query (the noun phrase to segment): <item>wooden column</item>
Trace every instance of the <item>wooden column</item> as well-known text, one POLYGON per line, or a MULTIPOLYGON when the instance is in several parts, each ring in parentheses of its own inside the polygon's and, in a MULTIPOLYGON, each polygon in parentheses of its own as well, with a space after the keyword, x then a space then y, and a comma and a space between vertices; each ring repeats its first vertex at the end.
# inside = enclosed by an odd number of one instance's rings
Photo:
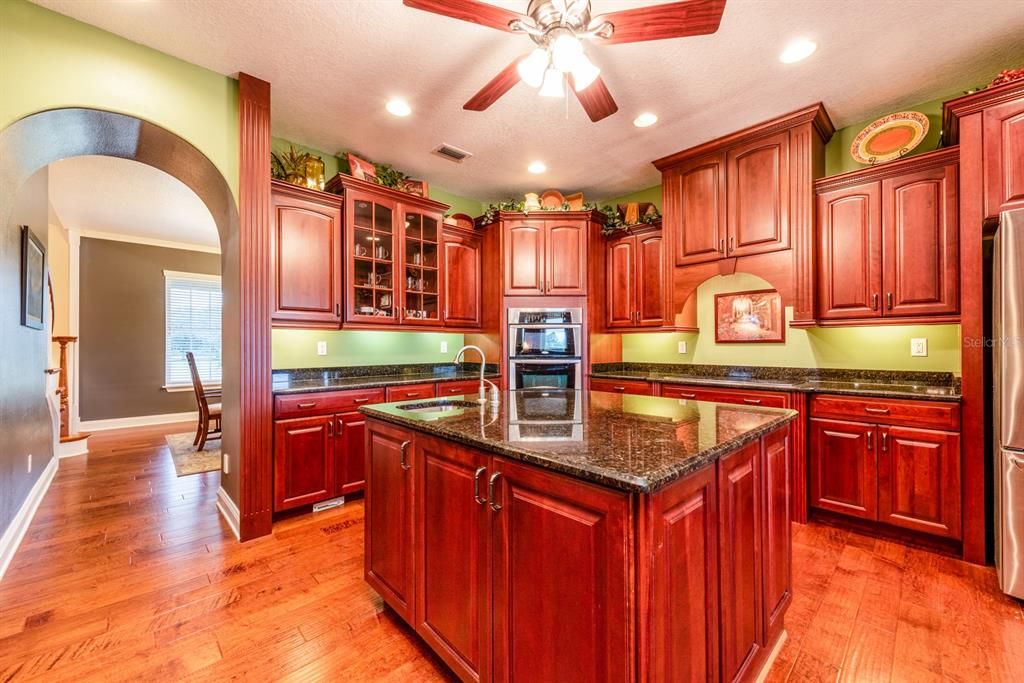
POLYGON ((240 324, 240 456, 238 460, 239 486, 240 536, 243 541, 269 534, 272 526, 272 407, 270 337, 271 333, 270 212, 270 84, 243 73, 239 77, 240 155, 239 292, 240 324))
POLYGON ((68 373, 67 349, 69 344, 77 340, 76 336, 55 336, 51 339, 59 345, 59 365, 60 369, 58 385, 58 393, 60 397, 60 434, 62 438, 69 436, 70 431, 69 408, 68 373))

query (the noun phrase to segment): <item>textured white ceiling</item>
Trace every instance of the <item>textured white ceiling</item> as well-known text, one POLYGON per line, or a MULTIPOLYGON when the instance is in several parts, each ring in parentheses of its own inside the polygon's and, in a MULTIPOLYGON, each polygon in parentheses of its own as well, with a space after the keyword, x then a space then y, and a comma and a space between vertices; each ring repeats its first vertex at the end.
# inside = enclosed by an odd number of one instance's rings
POLYGON ((49 182, 50 203, 63 225, 68 228, 140 238, 219 248, 219 236, 212 215, 196 194, 179 180, 156 168, 131 160, 99 156, 84 156, 61 160, 50 165, 49 182))
MULTIPOLYGON (((548 187, 584 191, 589 198, 606 198, 653 185, 660 179, 650 160, 817 101, 823 101, 839 127, 988 81, 999 69, 1021 65, 1024 2, 1009 0, 728 0, 720 29, 715 35, 627 45, 587 46, 588 54, 600 67, 621 111, 597 124, 591 123, 577 102, 545 99, 521 83, 484 113, 462 111, 461 105, 501 69, 531 48, 530 39, 406 8, 397 0, 35 0, 39 4, 223 74, 249 73, 272 83, 273 134, 332 153, 352 149, 455 192, 482 199, 494 199, 548 187), (776 59, 787 40, 804 35, 819 42, 819 51, 803 63, 784 65, 776 59), (442 141, 467 149, 476 155, 460 166, 428 153, 442 141), (415 113, 398 120, 383 111, 387 98, 405 96, 415 113), (653 128, 634 129, 633 117, 648 109, 662 119, 653 128), (533 158, 547 161, 548 174, 532 177, 525 168, 533 158)), ((658 3, 645 0, 593 0, 594 13, 658 3)), ((523 12, 528 0, 505 0, 492 3, 523 12)))

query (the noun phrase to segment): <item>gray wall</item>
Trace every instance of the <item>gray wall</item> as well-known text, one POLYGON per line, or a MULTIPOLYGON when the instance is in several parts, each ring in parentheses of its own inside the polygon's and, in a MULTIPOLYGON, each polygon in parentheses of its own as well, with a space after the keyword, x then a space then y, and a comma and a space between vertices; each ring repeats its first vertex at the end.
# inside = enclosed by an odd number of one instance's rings
POLYGON ((0 535, 6 530, 53 455, 53 422, 45 399, 50 329, 49 295, 45 295, 44 315, 46 325, 41 331, 20 325, 21 225, 29 225, 36 237, 46 246, 48 231, 48 171, 43 167, 16 191, 12 215, 0 228, 0 535), (26 465, 29 453, 33 456, 32 472, 28 472, 26 465))
POLYGON ((197 410, 192 392, 169 393, 163 390, 165 329, 164 308, 164 270, 212 274, 221 274, 221 255, 83 237, 80 249, 80 338, 79 342, 80 416, 82 420, 108 419, 183 412, 197 410))

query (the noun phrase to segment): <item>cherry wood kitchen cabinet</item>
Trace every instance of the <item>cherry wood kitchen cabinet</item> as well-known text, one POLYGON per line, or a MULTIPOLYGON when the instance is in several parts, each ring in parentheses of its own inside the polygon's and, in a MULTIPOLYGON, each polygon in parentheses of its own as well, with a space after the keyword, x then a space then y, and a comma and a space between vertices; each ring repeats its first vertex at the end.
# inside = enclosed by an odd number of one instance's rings
POLYGON ((790 513, 791 507, 791 484, 789 436, 785 431, 778 431, 763 439, 762 469, 763 521, 763 545, 762 549, 763 565, 762 585, 765 638, 765 644, 772 642, 776 634, 782 631, 782 619, 792 599, 792 546, 790 513))
POLYGON ((583 296, 587 294, 588 268, 587 252, 592 225, 600 220, 598 212, 542 212, 529 213, 499 212, 496 221, 501 238, 504 290, 505 296, 583 296))
POLYGON ((982 118, 984 146, 984 168, 983 175, 984 193, 984 208, 986 217, 997 217, 1001 212, 1024 207, 1024 99, 1017 99, 985 109, 982 118))
POLYGON ((280 511, 315 503, 334 496, 335 457, 333 436, 335 425, 333 416, 317 416, 276 421, 274 429, 274 510, 280 511))
POLYGON ((819 318, 824 321, 871 322, 918 322, 954 320, 959 310, 958 149, 952 148, 822 180, 815 183, 818 207, 819 269, 819 318))
POLYGON ((639 380, 627 380, 600 378, 590 378, 590 391, 600 391, 612 393, 639 395, 654 395, 654 387, 650 382, 639 380))
POLYGON ((663 294, 665 289, 667 264, 664 255, 662 231, 659 224, 629 228, 627 234, 611 238, 607 241, 605 259, 606 326, 610 329, 629 328, 662 327, 665 317, 665 300, 663 294))
POLYGON ((387 387, 386 394, 386 398, 387 402, 405 401, 415 399, 427 399, 436 397, 436 385, 433 383, 425 383, 421 384, 401 385, 387 387))
POLYGON ((416 498, 415 549, 415 612, 413 625, 416 631, 463 680, 480 680, 490 670, 491 648, 491 618, 489 588, 491 511, 487 505, 485 475, 490 459, 482 453, 418 434, 415 443, 415 494, 416 498))
POLYGON ((371 420, 366 426, 367 471, 365 533, 365 579, 407 623, 412 623, 415 594, 413 537, 413 472, 414 454, 412 450, 413 436, 410 431, 371 420))
POLYGON ((630 678, 630 551, 623 541, 631 522, 629 497, 621 493, 584 484, 544 470, 495 457, 488 481, 497 480, 498 487, 488 504, 496 511, 492 533, 494 679, 501 681, 524 680, 547 681, 621 681, 630 678), (557 634, 550 629, 557 624, 557 634))
POLYGON ((452 229, 446 226, 442 233, 443 264, 442 281, 443 322, 446 327, 472 329, 481 327, 482 313, 482 239, 472 232, 452 229))
POLYGON ((342 198, 275 180, 272 184, 271 199, 271 251, 273 282, 273 300, 272 321, 275 326, 337 327, 341 320, 342 286, 342 198))
POLYGON ((726 153, 727 207, 726 253, 729 257, 754 255, 790 248, 790 206, 789 131, 783 131, 775 134, 741 143, 729 148, 726 153))
POLYGON ((664 174, 663 182, 666 195, 676 198, 678 213, 675 218, 678 222, 675 243, 675 265, 682 266, 718 260, 725 257, 727 244, 726 169, 725 152, 720 152, 707 156, 688 160, 664 174))
POLYGON ((335 495, 346 495, 365 489, 365 418, 359 411, 338 414, 335 418, 335 472, 336 480, 335 495))
POLYGON ((953 403, 879 399, 821 395, 811 399, 809 459, 811 503, 814 508, 954 540, 962 539, 961 447, 959 406, 953 403))

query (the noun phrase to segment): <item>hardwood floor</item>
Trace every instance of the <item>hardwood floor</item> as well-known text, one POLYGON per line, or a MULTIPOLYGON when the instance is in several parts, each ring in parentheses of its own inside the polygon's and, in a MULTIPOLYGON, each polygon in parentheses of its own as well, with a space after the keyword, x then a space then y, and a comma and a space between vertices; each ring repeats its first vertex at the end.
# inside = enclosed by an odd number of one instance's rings
MULTIPOLYGON (((341 508, 278 522, 271 537, 240 545, 215 511, 218 473, 177 478, 162 435, 189 430, 188 424, 95 434, 90 455, 65 459, 0 589, 0 682, 27 680, 333 680, 452 681, 444 667, 362 581, 363 501, 355 499, 341 508)), ((790 636, 768 678, 772 680, 931 681, 1024 681, 1024 615, 1020 604, 997 592, 993 570, 817 524, 794 527, 794 600, 786 619, 790 636)))

